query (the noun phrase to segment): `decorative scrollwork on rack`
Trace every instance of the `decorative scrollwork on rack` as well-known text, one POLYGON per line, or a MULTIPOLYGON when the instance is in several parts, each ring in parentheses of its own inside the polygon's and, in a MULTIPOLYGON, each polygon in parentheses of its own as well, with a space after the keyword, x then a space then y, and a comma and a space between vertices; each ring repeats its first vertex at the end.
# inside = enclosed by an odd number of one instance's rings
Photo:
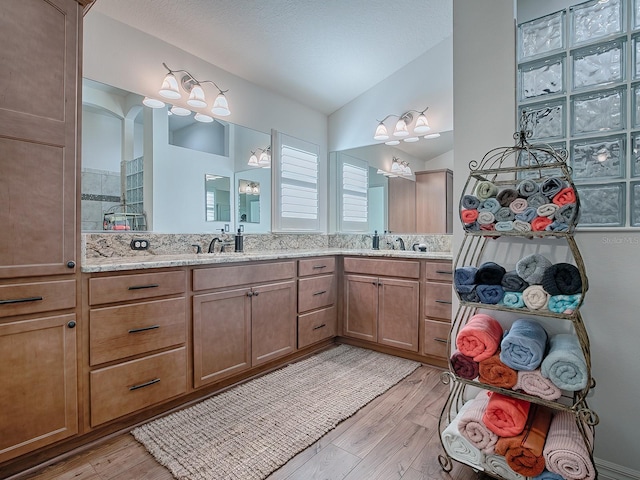
POLYGON ((440 380, 442 384, 446 385, 450 384, 450 382, 456 377, 449 371, 443 371, 440 375, 440 380))

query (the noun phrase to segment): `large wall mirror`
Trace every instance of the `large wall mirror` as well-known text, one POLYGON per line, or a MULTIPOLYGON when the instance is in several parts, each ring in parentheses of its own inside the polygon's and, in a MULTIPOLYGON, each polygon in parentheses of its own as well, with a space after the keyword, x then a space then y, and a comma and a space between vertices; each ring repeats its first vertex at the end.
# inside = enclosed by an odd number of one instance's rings
POLYGON ((84 78, 83 84, 82 153, 82 230, 86 232, 112 230, 127 231, 144 230, 162 233, 208 233, 222 230, 233 231, 241 226, 248 233, 267 233, 271 227, 271 162, 249 165, 253 153, 269 152, 270 135, 217 119, 209 123, 198 122, 192 116, 169 115, 168 107, 153 109, 142 105, 142 96, 84 78), (240 186, 248 182, 259 185, 259 195, 240 193, 240 186))

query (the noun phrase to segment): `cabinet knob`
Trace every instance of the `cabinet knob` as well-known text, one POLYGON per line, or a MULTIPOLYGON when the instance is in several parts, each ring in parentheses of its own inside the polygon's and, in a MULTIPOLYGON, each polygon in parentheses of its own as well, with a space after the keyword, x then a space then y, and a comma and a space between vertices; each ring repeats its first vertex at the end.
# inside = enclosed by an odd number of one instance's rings
POLYGON ((251 297, 255 294, 251 291, 249 291, 248 293, 247 291, 247 296, 251 297))
POLYGON ((76 264, 74 261, 71 260, 67 262, 67 267, 70 268, 74 268, 76 264))
POLYGON ((259 292, 253 292, 254 297, 255 296, 258 296, 259 294, 259 292))
POLYGON ((74 321, 69 321, 67 324, 68 328, 75 328, 76 324, 76 322, 74 321))

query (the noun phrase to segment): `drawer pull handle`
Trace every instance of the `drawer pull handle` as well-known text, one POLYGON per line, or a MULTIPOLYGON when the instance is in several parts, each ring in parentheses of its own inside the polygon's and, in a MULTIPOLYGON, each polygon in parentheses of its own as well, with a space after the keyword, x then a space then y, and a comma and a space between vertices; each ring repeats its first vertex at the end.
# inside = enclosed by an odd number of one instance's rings
POLYGON ((327 292, 328 291, 324 290, 322 291, 318 291, 313 293, 313 296, 321 295, 327 292))
POLYGON ((453 271, 436 270, 436 273, 440 274, 444 274, 451 275, 453 274, 453 271))
POLYGON ((137 290, 142 289, 155 288, 159 287, 159 284, 150 284, 146 285, 129 286, 128 289, 129 290, 137 290))
POLYGON ((446 344, 447 342, 447 340, 443 338, 440 338, 437 337, 433 338, 434 341, 446 344))
POLYGON ((313 327, 313 330, 317 330, 325 327, 327 325, 325 324, 321 324, 321 325, 313 327))
POLYGON ((160 382, 160 378, 156 378, 147 382, 129 387, 129 390, 132 391, 149 386, 157 383, 160 382))
POLYGON ((138 328, 136 329, 132 329, 128 330, 128 333, 136 333, 145 331, 152 330, 160 328, 160 325, 153 325, 151 326, 138 328))
POLYGON ((451 305, 452 303, 451 301, 441 300, 436 299, 435 302, 438 303, 451 305))
POLYGON ((315 265, 311 268, 316 269, 320 269, 325 268, 328 266, 326 265, 315 265))
POLYGON ((30 297, 15 299, 4 300, 0 300, 0 305, 10 304, 23 303, 38 301, 42 301, 44 297, 38 296, 36 297, 30 297))

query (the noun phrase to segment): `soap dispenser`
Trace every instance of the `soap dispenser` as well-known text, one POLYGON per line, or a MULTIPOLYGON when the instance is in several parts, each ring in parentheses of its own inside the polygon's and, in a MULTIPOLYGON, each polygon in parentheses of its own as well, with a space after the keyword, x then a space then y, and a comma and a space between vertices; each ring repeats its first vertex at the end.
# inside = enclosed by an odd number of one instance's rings
POLYGON ((379 250, 379 246, 380 238, 376 229, 372 238, 372 249, 375 250, 379 250))
POLYGON ((243 252, 243 239, 242 232, 240 228, 238 228, 237 233, 235 237, 235 252, 243 252))

